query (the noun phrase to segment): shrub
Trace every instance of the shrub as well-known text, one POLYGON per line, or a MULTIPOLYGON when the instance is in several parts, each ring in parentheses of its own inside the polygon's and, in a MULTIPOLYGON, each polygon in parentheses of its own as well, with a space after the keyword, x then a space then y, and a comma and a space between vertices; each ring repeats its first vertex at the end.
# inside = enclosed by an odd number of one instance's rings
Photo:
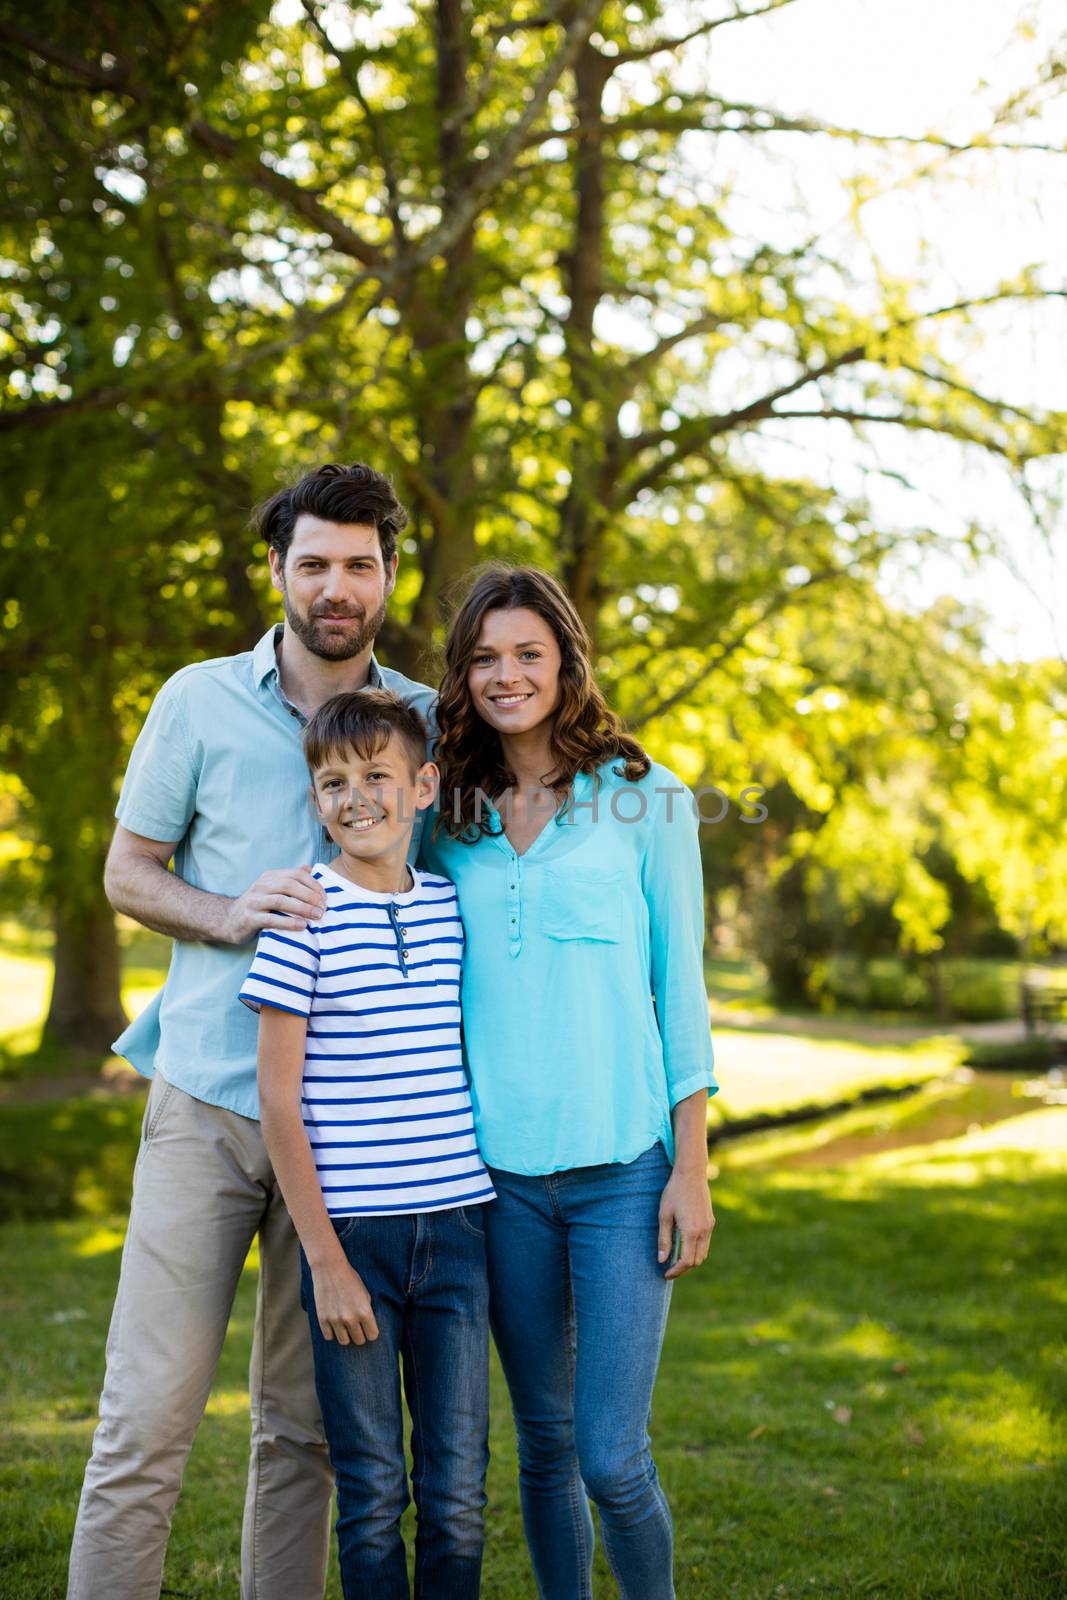
POLYGON ((1018 969, 1013 964, 981 959, 955 958, 944 961, 941 968, 943 988, 949 1011, 954 1018, 973 1021, 994 1020, 1018 1016, 1020 1008, 1018 969))
POLYGON ((1019 1015, 1018 966, 1012 963, 966 958, 945 959, 936 968, 912 966, 902 957, 879 957, 867 960, 852 954, 834 953, 815 963, 809 983, 809 997, 821 1010, 829 1012, 840 1008, 864 1011, 940 1013, 959 1021, 999 1020, 1019 1015), (942 1004, 939 1009, 936 986, 939 982, 942 1004))

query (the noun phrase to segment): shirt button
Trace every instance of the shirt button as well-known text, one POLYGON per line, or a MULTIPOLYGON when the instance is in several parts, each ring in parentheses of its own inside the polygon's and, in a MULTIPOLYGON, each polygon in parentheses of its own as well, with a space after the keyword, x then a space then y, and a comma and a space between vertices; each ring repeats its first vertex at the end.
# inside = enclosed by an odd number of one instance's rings
POLYGON ((406 960, 409 956, 409 952, 406 948, 401 951, 401 957, 406 960))

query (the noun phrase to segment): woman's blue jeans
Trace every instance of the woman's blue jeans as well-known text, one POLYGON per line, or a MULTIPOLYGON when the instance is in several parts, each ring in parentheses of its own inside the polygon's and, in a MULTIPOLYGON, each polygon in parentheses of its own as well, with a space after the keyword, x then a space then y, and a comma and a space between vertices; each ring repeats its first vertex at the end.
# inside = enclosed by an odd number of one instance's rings
POLYGON ((302 1294, 311 1327, 316 1385, 338 1489, 337 1530, 343 1593, 348 1600, 409 1600, 407 1564, 399 1523, 408 1501, 401 1376, 411 1418, 412 1484, 417 1511, 414 1594, 417 1600, 478 1600, 483 1549, 484 1484, 488 1457, 488 1329, 484 1215, 491 1207, 480 1205, 412 1215, 336 1219, 335 1228, 347 1256, 370 1292, 379 1338, 360 1347, 324 1340, 315 1314, 312 1277, 302 1255, 302 1294))
POLYGON ((623 1600, 673 1600, 671 1517, 649 1449, 648 1420, 671 1291, 657 1258, 658 1208, 672 1166, 659 1142, 635 1160, 532 1177, 491 1169, 497 1199, 486 1215, 492 1329, 509 1386, 518 1435, 521 1498, 526 1532, 540 1600, 590 1600, 594 1535, 587 1494, 598 1507, 602 1543, 623 1600))

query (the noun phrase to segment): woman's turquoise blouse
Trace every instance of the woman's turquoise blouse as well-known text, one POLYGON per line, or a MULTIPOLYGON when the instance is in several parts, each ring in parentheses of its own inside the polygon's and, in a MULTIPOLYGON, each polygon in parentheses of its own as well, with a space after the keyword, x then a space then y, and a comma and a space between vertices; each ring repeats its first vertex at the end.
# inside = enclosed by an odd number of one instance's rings
MULTIPOLYGON (((671 1108, 702 1087, 716 1093, 703 964, 704 905, 695 808, 691 793, 671 771, 654 763, 646 778, 633 784, 616 774, 617 758, 599 768, 599 790, 591 776, 577 776, 572 795, 523 855, 517 855, 502 831, 471 844, 424 836, 423 861, 456 883, 467 937, 463 981, 463 1020, 476 1125, 482 1155, 489 1164, 516 1173, 541 1174, 589 1165, 632 1161, 660 1138, 673 1160, 671 1108)), ((494 829, 500 816, 488 806, 494 829)))

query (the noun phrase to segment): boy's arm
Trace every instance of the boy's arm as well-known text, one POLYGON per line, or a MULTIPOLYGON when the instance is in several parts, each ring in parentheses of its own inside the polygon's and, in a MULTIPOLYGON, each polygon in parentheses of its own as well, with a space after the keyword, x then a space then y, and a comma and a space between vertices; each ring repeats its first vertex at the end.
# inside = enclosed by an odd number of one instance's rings
POLYGON ((360 1345, 379 1337, 369 1293, 358 1274, 351 1267, 334 1230, 323 1199, 313 1157, 300 1112, 307 1018, 263 1004, 260 1014, 258 1049, 258 1077, 261 1125, 265 1141, 283 1195, 312 1272, 316 1315, 324 1338, 360 1345))

